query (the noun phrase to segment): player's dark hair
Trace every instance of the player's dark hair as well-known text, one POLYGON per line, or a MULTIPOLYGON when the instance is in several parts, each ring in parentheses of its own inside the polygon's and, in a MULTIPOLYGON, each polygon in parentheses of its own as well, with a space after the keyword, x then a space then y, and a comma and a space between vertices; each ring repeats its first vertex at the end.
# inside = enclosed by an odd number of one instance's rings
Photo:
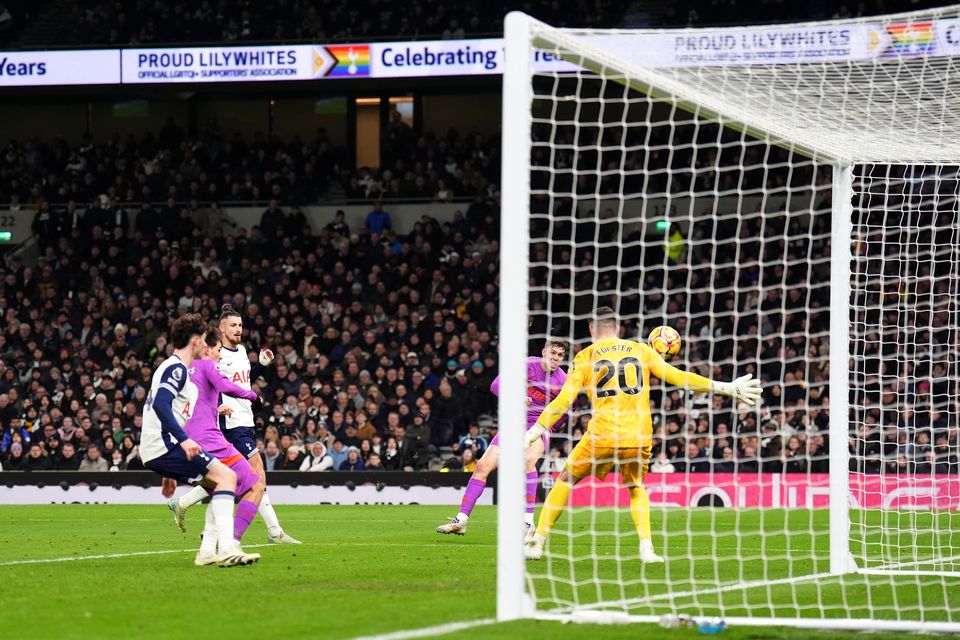
POLYGON ((218 344, 223 343, 222 334, 218 327, 211 325, 207 327, 205 337, 205 344, 209 347, 214 347, 218 344))
POLYGON ((191 313, 179 317, 173 324, 171 331, 171 342, 176 350, 186 347, 189 343, 193 336, 203 336, 207 328, 206 324, 198 313, 191 313))
POLYGON ((241 314, 230 304, 224 304, 221 309, 221 312, 219 320, 221 322, 228 318, 233 317, 241 317, 241 314))
POLYGON ((619 324, 616 314, 613 309, 608 306, 601 306, 596 309, 591 324, 598 328, 616 328, 619 324))
POLYGON ((554 347, 559 348, 565 355, 568 350, 567 343, 559 339, 549 339, 547 343, 547 348, 552 348, 554 347))

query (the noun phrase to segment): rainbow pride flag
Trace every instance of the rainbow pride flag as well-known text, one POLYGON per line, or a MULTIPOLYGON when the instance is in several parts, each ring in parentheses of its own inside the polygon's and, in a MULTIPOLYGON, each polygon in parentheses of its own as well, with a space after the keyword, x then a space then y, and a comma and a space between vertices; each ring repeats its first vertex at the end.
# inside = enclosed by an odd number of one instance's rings
POLYGON ((344 45, 342 46, 327 46, 326 50, 332 55, 337 62, 327 73, 326 77, 359 77, 370 76, 370 45, 344 45))
POLYGON ((887 31, 893 40, 885 54, 891 56, 918 55, 928 53, 932 53, 935 45, 934 32, 934 23, 929 22, 900 23, 887 25, 887 31))

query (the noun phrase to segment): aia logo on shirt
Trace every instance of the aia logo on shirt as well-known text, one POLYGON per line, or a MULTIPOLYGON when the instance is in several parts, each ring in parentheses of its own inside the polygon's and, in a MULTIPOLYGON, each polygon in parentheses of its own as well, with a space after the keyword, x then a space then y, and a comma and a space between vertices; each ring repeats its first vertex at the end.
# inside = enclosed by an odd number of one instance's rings
POLYGON ((234 384, 245 383, 249 383, 250 379, 250 368, 245 370, 235 372, 231 380, 234 384))

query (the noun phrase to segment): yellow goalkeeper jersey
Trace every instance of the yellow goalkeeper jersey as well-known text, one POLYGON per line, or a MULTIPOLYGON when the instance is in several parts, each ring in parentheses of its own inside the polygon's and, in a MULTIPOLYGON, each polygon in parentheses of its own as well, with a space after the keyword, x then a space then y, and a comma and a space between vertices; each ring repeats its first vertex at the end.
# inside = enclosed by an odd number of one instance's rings
POLYGON ((710 391, 711 380, 697 374, 683 371, 666 363, 661 356, 647 344, 616 338, 606 338, 596 342, 576 355, 561 391, 546 408, 537 421, 549 429, 564 415, 579 393, 584 392, 589 396, 592 404, 592 417, 585 437, 590 437, 595 444, 623 448, 633 448, 648 445, 652 438, 652 419, 649 399, 651 374, 675 386, 698 391, 710 391))

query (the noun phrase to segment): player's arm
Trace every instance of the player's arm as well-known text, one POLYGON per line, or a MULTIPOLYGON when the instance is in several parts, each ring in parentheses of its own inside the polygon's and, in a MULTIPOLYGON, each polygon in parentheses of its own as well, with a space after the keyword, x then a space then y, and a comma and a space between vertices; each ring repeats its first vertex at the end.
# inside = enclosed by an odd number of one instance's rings
POLYGON ((251 383, 263 375, 266 369, 274 360, 274 353, 269 349, 265 348, 260 350, 257 362, 251 364, 251 383))
POLYGON ((495 396, 499 397, 500 383, 500 377, 498 374, 495 378, 491 384, 490 390, 495 396))
POLYGON ((760 380, 756 379, 750 374, 738 378, 731 382, 715 381, 695 373, 684 371, 665 362, 662 357, 651 348, 646 345, 642 345, 644 360, 653 374, 659 378, 674 386, 700 392, 711 392, 733 398, 751 406, 755 405, 760 399, 762 392, 760 385, 760 380))
MULTIPOLYGON (((578 404, 578 395, 575 395, 569 408, 563 414, 553 425, 550 430, 552 432, 557 432, 563 429, 569 421, 571 411, 576 411, 578 404)), ((566 382, 566 377, 564 380, 564 385, 566 382)))
POLYGON ((254 402, 258 400, 258 396, 254 391, 244 389, 233 383, 225 376, 220 373, 215 368, 211 367, 210 371, 205 372, 211 381, 218 394, 220 394, 235 398, 240 398, 254 402))
POLYGON ((586 367, 580 366, 571 371, 557 396, 551 401, 538 418, 536 424, 527 431, 526 440, 527 447, 541 438, 543 434, 555 426, 562 418, 566 418, 569 409, 576 399, 584 385, 584 374, 590 370, 586 367))
POLYGON ((179 364, 170 368, 165 372, 153 401, 153 407, 160 421, 162 434, 170 437, 182 447, 190 459, 199 452, 199 447, 185 432, 176 419, 173 409, 173 400, 186 384, 188 373, 185 365, 179 364))

